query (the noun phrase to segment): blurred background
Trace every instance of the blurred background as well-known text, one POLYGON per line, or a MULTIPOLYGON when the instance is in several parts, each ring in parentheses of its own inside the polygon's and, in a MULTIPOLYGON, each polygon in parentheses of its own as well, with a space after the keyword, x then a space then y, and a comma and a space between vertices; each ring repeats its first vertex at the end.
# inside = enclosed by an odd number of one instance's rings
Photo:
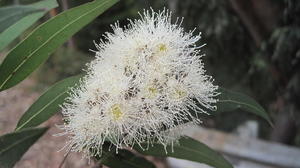
MULTIPOLYGON (((208 73, 214 77, 215 83, 226 88, 247 94, 254 98, 267 110, 274 122, 273 128, 266 122, 255 116, 239 111, 211 115, 204 119, 201 131, 190 129, 187 133, 206 142, 220 152, 226 154, 235 165, 240 168, 292 167, 299 167, 299 160, 292 160, 297 154, 300 159, 300 100, 300 0, 295 0, 145 0, 122 0, 79 32, 53 54, 44 65, 29 78, 16 87, 0 93, 0 124, 0 134, 11 131, 21 115, 29 106, 47 87, 64 78, 80 73, 85 68, 85 64, 94 58, 94 53, 88 49, 95 49, 93 39, 97 42, 101 39, 104 32, 111 31, 110 24, 119 21, 121 26, 128 24, 127 18, 134 19, 139 17, 138 12, 152 7, 156 11, 165 8, 172 10, 174 20, 178 17, 184 17, 183 25, 186 31, 196 28, 196 33, 202 32, 202 39, 198 45, 207 44, 201 49, 205 54, 204 61, 208 73), (240 145, 236 152, 231 148, 240 145)), ((45 124, 54 127, 24 157, 17 167, 59 167, 64 157, 64 152, 57 152, 64 144, 64 138, 51 136, 59 131, 54 125, 61 123, 59 113, 45 124)), ((54 16, 63 11, 86 2, 88 0, 58 0, 60 7, 51 11, 42 19, 40 23, 54 16)), ((87 164, 87 160, 80 160, 80 155, 70 154, 62 167, 101 167, 95 163, 87 164)), ((180 160, 149 158, 155 161, 161 167, 180 167, 180 160)), ((34 0, 1 0, 0 5, 25 4, 35 2, 34 0)), ((38 25, 38 23, 26 32, 10 46, 12 47, 38 25)), ((0 62, 10 48, 8 48, 1 53, 0 62)), ((190 163, 183 163, 193 167, 206 167, 202 165, 194 165, 190 163)))

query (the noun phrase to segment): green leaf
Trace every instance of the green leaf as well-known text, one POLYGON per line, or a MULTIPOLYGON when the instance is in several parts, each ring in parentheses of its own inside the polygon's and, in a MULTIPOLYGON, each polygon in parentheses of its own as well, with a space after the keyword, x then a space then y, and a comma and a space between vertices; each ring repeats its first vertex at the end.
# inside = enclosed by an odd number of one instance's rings
POLYGON ((15 164, 29 148, 32 145, 47 131, 47 128, 32 128, 30 129, 24 129, 24 130, 6 134, 0 137, 0 167, 3 168, 12 168, 15 164))
POLYGON ((142 157, 140 157, 127 150, 118 150, 118 152, 116 155, 116 151, 111 149, 110 151, 107 149, 103 149, 103 152, 101 157, 96 156, 96 159, 100 161, 100 163, 101 163, 111 168, 155 168, 155 165, 149 161, 142 157))
POLYGON ((6 29, 13 24, 23 17, 31 13, 38 11, 38 9, 28 6, 12 6, 8 7, 4 7, 0 8, 0 32, 4 31, 6 29))
POLYGON ((19 121, 17 125, 16 130, 20 130, 25 128, 37 126, 47 120, 57 112, 60 108, 59 106, 64 102, 65 98, 69 95, 68 92, 69 92, 71 87, 75 86, 79 81, 81 75, 77 76, 76 76, 65 79, 57 83, 47 90, 43 95, 39 97, 37 101, 33 104, 31 106, 23 115, 19 121))
MULTIPOLYGON (((34 10, 30 13, 26 13, 20 16, 19 20, 13 24, 11 25, 2 32, 0 34, 0 51, 3 49, 11 42, 15 39, 23 32, 32 25, 45 14, 49 10, 58 6, 57 2, 54 0, 45 0, 29 5, 20 6, 18 7, 24 8, 28 8, 34 10)), ((0 7, 0 11, 2 10, 0 7)), ((0 22, 0 26, 2 25, 0 22)))
POLYGON ((99 15, 118 1, 119 0, 95 0, 95 1, 84 4, 66 11, 54 17, 38 27, 25 39, 13 49, 10 51, 0 67, 0 91, 11 87, 15 85, 26 78, 30 74, 41 64, 46 61, 46 60, 55 49, 61 45, 75 33, 99 15))
POLYGON ((261 105, 258 104, 255 100, 248 96, 243 94, 227 90, 221 87, 220 92, 221 93, 218 98, 219 100, 217 104, 217 109, 216 113, 220 112, 231 111, 238 109, 241 109, 248 112, 252 113, 261 117, 268 121, 272 126, 272 122, 268 114, 261 105))
POLYGON ((202 143, 191 138, 186 137, 182 137, 179 141, 179 145, 174 145, 173 147, 174 151, 172 153, 172 146, 170 146, 170 145, 166 147, 167 153, 166 152, 164 146, 159 143, 154 143, 152 146, 151 144, 147 150, 147 144, 143 144, 142 147, 146 150, 144 150, 137 146, 133 149, 136 149, 139 153, 147 155, 157 156, 162 157, 171 157, 188 160, 196 162, 203 163, 216 168, 233 168, 233 166, 219 154, 217 153, 206 145, 202 143))

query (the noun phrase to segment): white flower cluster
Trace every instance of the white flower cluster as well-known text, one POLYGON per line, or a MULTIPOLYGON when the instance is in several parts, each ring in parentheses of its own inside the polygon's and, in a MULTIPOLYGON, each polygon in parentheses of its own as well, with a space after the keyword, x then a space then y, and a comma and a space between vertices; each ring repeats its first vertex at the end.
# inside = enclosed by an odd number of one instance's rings
POLYGON ((171 23, 170 11, 164 10, 158 13, 151 11, 145 11, 139 20, 130 21, 129 25, 122 30, 117 23, 113 27, 113 33, 106 33, 105 40, 97 44, 96 59, 88 65, 87 74, 83 79, 79 87, 73 90, 68 100, 63 107, 63 113, 66 123, 63 127, 65 134, 70 135, 69 147, 71 151, 82 151, 88 156, 92 148, 92 155, 101 154, 103 142, 110 140, 117 149, 145 143, 151 144, 154 140, 165 146, 178 140, 180 132, 175 130, 188 121, 195 124, 201 121, 195 116, 190 114, 190 110, 199 113, 205 113, 204 107, 210 109, 215 109, 217 87, 212 84, 212 78, 206 75, 199 53, 199 46, 195 45, 200 38, 200 34, 194 36, 192 31, 185 33, 179 22, 171 23))

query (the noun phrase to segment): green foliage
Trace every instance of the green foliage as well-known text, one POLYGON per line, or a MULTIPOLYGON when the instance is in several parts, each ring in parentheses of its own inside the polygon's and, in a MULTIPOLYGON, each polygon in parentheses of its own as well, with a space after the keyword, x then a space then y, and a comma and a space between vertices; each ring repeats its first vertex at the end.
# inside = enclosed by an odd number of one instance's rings
POLYGON ((101 157, 97 156, 96 157, 97 160, 101 163, 111 168, 155 168, 155 166, 150 162, 144 158, 142 157, 140 157, 131 152, 127 150, 118 150, 118 152, 116 155, 116 151, 112 149, 107 149, 109 148, 108 146, 104 149, 101 157))
POLYGON ((19 20, 23 17, 32 13, 39 11, 40 10, 29 6, 13 6, 11 7, 6 7, 0 8, 0 32, 4 31, 6 29, 13 24, 19 20))
POLYGON ((3 49, 11 42, 15 39, 23 32, 32 25, 39 19, 49 10, 58 6, 58 5, 55 0, 46 0, 30 5, 26 5, 10 7, 6 7, 0 8, 0 51, 3 49), (6 17, 10 21, 4 21, 6 17))
POLYGON ((15 164, 22 156, 28 149, 28 148, 36 142, 47 130, 47 128, 30 128, 28 129, 24 129, 24 130, 6 134, 0 137, 0 168, 12 168, 15 164))
MULTIPOLYGON (((121 24, 119 25, 124 25, 128 23, 127 17, 128 18, 136 18, 138 15, 138 11, 144 7, 140 6, 139 5, 139 1, 135 0, 127 0, 125 1, 121 1, 110 9, 110 10, 99 17, 95 19, 95 21, 88 25, 83 29, 75 36, 76 42, 76 46, 84 52, 87 52, 87 48, 91 48, 91 49, 95 48, 94 43, 92 43, 91 39, 94 40, 98 41, 105 32, 111 32, 111 27, 108 25, 111 24, 117 21, 121 24)), ((80 1, 74 1, 70 4, 76 5, 80 3, 80 1)))
POLYGON ((67 47, 63 46, 59 48, 58 48, 42 67, 39 68, 36 74, 35 74, 38 80, 38 84, 45 85, 49 85, 54 83, 67 77, 76 75, 82 73, 82 69, 86 68, 85 67, 85 64, 91 60, 92 56, 89 55, 80 51, 80 50, 71 47, 67 47))
POLYGON ((219 154, 204 144, 191 138, 185 137, 184 137, 179 140, 179 145, 175 145, 173 146, 174 152, 172 152, 172 146, 170 145, 165 148, 164 147, 164 146, 159 143, 154 143, 154 144, 147 147, 148 144, 145 143, 143 147, 144 149, 139 148, 141 147, 136 146, 135 149, 139 152, 143 154, 148 155, 164 157, 173 157, 197 162, 206 164, 216 168, 233 168, 233 166, 219 154))
POLYGON ((19 121, 17 125, 16 130, 20 130, 25 128, 38 126, 38 125, 47 120, 57 112, 60 108, 59 106, 64 102, 65 98, 69 95, 68 92, 69 92, 71 87, 75 86, 76 83, 78 83, 81 76, 79 75, 80 76, 76 76, 65 79, 61 81, 54 85, 41 96, 39 98, 24 114, 19 121))
POLYGON ((247 112, 249 112, 259 116, 263 118, 267 121, 268 121, 271 126, 272 124, 272 122, 268 114, 262 106, 258 104, 255 100, 246 95, 239 93, 227 90, 223 88, 219 89, 220 93, 221 93, 218 98, 219 100, 217 103, 217 111, 214 113, 217 113, 229 111, 233 111, 237 109, 241 109, 247 112))
POLYGON ((87 3, 64 12, 51 19, 37 28, 23 41, 14 48, 6 57, 0 67, 0 91, 7 89, 17 84, 23 80, 41 64, 46 60, 55 49, 65 42, 69 38, 75 33, 88 23, 107 9, 117 2, 117 0, 95 0, 95 1, 87 3))

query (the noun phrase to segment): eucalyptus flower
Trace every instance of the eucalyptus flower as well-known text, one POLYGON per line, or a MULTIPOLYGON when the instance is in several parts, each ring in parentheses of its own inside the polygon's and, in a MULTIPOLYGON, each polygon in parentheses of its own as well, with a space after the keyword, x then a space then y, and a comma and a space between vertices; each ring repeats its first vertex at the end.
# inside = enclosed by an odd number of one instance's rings
POLYGON ((173 144, 180 136, 180 130, 188 120, 192 124, 197 124, 201 122, 197 115, 192 115, 191 111, 198 113, 207 113, 206 109, 214 110, 216 106, 217 86, 213 85, 213 78, 205 74, 204 65, 201 58, 200 50, 201 46, 195 45, 201 38, 200 34, 194 35, 194 31, 185 32, 181 25, 182 20, 178 18, 175 23, 171 22, 171 14, 167 9, 157 13, 151 10, 143 12, 139 20, 129 20, 129 24, 122 29, 118 23, 112 26, 113 33, 106 33, 103 40, 96 44, 96 58, 87 65, 87 74, 81 81, 78 87, 74 87, 62 109, 63 116, 66 122, 62 128, 65 134, 69 135, 70 140, 67 144, 70 150, 82 152, 89 156, 102 153, 102 147, 105 141, 109 141, 118 149, 140 145, 144 143, 151 145, 154 141, 164 145, 173 144))

